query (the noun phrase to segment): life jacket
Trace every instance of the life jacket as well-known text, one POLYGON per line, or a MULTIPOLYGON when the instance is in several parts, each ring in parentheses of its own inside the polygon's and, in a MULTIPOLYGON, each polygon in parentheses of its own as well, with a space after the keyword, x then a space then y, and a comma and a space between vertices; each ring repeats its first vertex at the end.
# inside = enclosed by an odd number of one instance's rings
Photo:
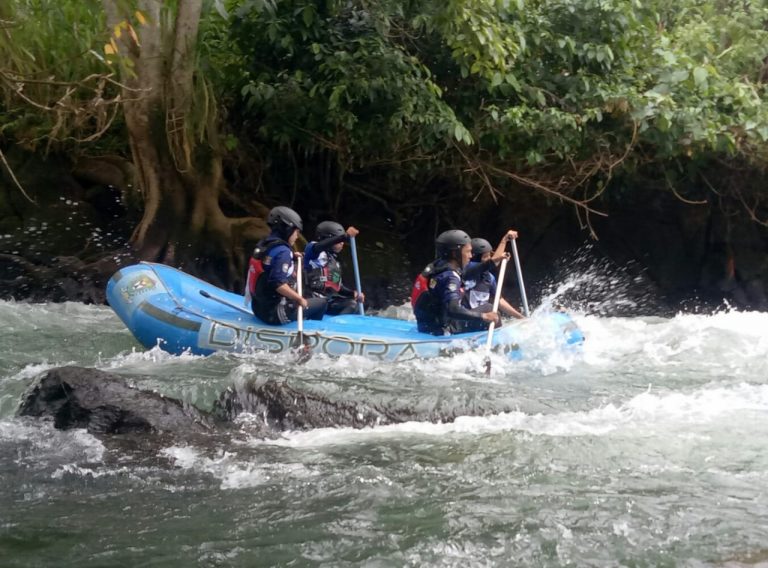
MULTIPOLYGON (((423 296, 429 291, 429 284, 430 280, 439 274, 448 270, 454 270, 448 263, 441 266, 437 266, 432 262, 417 276, 413 283, 413 287, 411 290, 411 307, 415 310, 417 306, 421 307, 427 299, 423 296)), ((431 294, 426 295, 431 297, 431 294)))
POLYGON ((463 298, 463 304, 470 309, 474 309, 484 304, 492 302, 491 295, 491 291, 495 283, 494 278, 488 272, 484 272, 475 280, 468 280, 464 282, 466 292, 463 298))
POLYGON ((428 289, 428 277, 433 269, 433 264, 429 264, 416 278, 413 285, 410 301, 412 308, 415 308, 419 299, 428 289))
POLYGON ((431 262, 417 277, 412 288, 411 301, 413 310, 416 317, 419 331, 441 335, 444 331, 446 323, 444 309, 439 299, 431 292, 436 283, 435 277, 444 272, 456 270, 447 263, 436 266, 431 262))
POLYGON ((309 262, 310 269, 307 272, 307 279, 311 290, 316 293, 323 295, 328 295, 340 292, 342 279, 341 267, 335 255, 324 250, 317 258, 309 262), (321 264, 321 258, 325 254, 325 265, 321 264))
POLYGON ((249 304, 251 299, 256 293, 258 283, 260 278, 264 272, 264 265, 263 261, 270 250, 279 245, 284 245, 290 248, 289 244, 283 240, 276 237, 267 237, 258 243, 252 254, 249 263, 249 267, 246 281, 245 292, 246 304, 249 304))

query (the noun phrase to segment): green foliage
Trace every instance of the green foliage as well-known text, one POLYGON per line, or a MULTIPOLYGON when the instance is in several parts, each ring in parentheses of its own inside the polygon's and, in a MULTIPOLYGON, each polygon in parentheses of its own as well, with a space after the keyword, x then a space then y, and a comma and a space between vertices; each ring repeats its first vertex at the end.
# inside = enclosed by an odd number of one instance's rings
POLYGON ((0 36, 0 134, 34 148, 42 140, 72 142, 87 139, 115 124, 116 109, 107 102, 118 93, 118 88, 106 78, 112 72, 104 57, 103 46, 110 36, 105 26, 101 3, 95 0, 15 0, 0 5, 0 18, 3 22, 3 32, 0 36))
POLYGON ((760 80, 768 34, 762 23, 768 20, 768 6, 748 3, 688 2, 682 9, 659 14, 659 25, 664 30, 654 47, 648 67, 649 89, 643 93, 645 99, 634 110, 634 116, 640 120, 645 139, 654 145, 663 156, 708 154, 738 155, 761 165, 765 157, 765 144, 768 140, 768 109, 762 99, 765 94, 765 86, 760 80))
POLYGON ((468 167, 481 162, 511 172, 524 172, 536 182, 547 182, 550 174, 576 183, 611 175, 618 165, 629 167, 678 158, 737 157, 765 165, 768 127, 764 84, 758 80, 768 39, 763 23, 768 17, 764 4, 697 0, 642 2, 635 0, 445 0, 314 2, 307 0, 286 0, 272 3, 242 2, 234 13, 231 39, 244 62, 231 66, 225 76, 230 91, 242 94, 241 116, 257 127, 259 144, 334 150, 348 168, 389 160, 405 165, 408 175, 429 179, 436 170, 458 179, 468 167))
POLYGON ((441 89, 435 81, 429 68, 382 33, 381 26, 390 27, 386 21, 359 7, 335 6, 330 3, 319 9, 316 2, 297 0, 277 3, 276 9, 255 10, 244 13, 233 24, 234 40, 246 59, 246 67, 240 76, 238 68, 233 68, 231 89, 242 94, 246 111, 258 124, 258 131, 262 138, 283 145, 295 142, 307 148, 331 147, 343 155, 354 153, 357 161, 368 161, 392 157, 404 145, 417 146, 424 151, 432 151, 454 135, 471 143, 469 134, 443 99, 441 89))
MULTIPOLYGON (((207 120, 187 116, 198 140, 211 135, 210 122, 223 104, 231 126, 221 145, 232 152, 255 147, 264 155, 333 155, 340 175, 387 165, 387 182, 402 188, 404 179, 424 181, 440 175, 455 185, 503 187, 501 171, 535 182, 559 189, 593 182, 596 188, 616 171, 680 159, 703 162, 725 158, 764 168, 768 159, 768 109, 764 101, 768 76, 766 58, 768 7, 764 2, 703 0, 443 0, 207 0, 200 28, 194 110, 207 120)), ((0 40, 0 134, 33 144, 44 136, 84 140, 111 123, 109 132, 121 134, 104 105, 94 105, 118 91, 105 77, 114 70, 103 54, 113 30, 107 30, 98 0, 18 0, 0 5, 0 18, 8 23, 0 40), (86 109, 84 113, 63 114, 62 109, 86 109)), ((130 0, 115 0, 131 13, 135 7, 130 0)), ((165 3, 170 24, 175 2, 165 3)))

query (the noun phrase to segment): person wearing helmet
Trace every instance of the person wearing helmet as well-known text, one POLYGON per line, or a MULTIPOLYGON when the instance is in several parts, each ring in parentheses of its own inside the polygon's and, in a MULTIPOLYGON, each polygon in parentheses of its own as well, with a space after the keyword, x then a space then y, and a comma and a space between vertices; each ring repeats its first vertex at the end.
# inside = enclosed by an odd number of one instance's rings
POLYGON ((442 335, 464 331, 464 322, 471 321, 481 327, 486 327, 492 322, 500 323, 498 312, 492 312, 492 306, 488 305, 475 309, 468 309, 462 305, 463 290, 461 278, 463 269, 470 260, 471 252, 471 238, 462 230, 450 230, 442 233, 436 239, 436 260, 425 268, 416 280, 414 284, 411 300, 419 331, 436 335, 442 335))
MULTIPOLYGON (((517 238, 517 231, 509 230, 503 237, 494 251, 487 240, 480 238, 471 239, 472 253, 472 258, 464 269, 463 280, 465 291, 463 298, 463 305, 469 309, 476 309, 486 304, 492 305, 496 292, 497 284, 495 273, 496 268, 502 259, 510 256, 505 251, 508 241, 517 238)), ((501 296, 499 304, 500 311, 505 315, 521 319, 525 317, 501 296)), ((471 322, 466 322, 465 331, 472 331, 480 329, 471 322)))
POLYGON ((323 298, 304 299, 294 288, 296 283, 294 260, 295 256, 300 259, 301 255, 293 252, 293 247, 303 226, 301 218, 294 210, 284 206, 279 206, 271 209, 266 220, 271 230, 270 235, 258 243, 250 260, 246 286, 246 298, 250 298, 253 313, 264 322, 273 325, 281 325, 297 319, 299 306, 304 308, 304 319, 322 319, 325 312, 326 302, 323 298))
POLYGON ((352 225, 345 230, 340 224, 333 221, 324 221, 316 227, 316 240, 309 243, 304 252, 304 266, 306 271, 309 291, 313 297, 326 298, 328 302, 326 312, 329 316, 356 313, 358 301, 364 302, 364 295, 344 285, 342 281, 342 267, 337 257, 350 237, 356 237, 360 232, 352 225))

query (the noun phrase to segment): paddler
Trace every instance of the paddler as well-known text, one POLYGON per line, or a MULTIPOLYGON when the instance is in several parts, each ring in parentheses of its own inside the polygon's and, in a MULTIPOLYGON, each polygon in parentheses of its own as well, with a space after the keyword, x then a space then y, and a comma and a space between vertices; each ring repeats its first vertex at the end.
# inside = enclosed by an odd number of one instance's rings
POLYGON ((486 329, 492 321, 501 324, 498 312, 492 311, 492 305, 487 304, 474 309, 468 309, 462 305, 464 291, 462 283, 462 270, 468 263, 472 254, 471 239, 466 232, 459 230, 450 230, 442 233, 436 238, 436 260, 426 267, 414 282, 411 301, 417 321, 419 331, 436 335, 442 335, 462 332, 466 322, 476 323, 482 329, 486 329))
POLYGON ((326 300, 322 298, 303 298, 295 289, 296 283, 294 259, 301 260, 301 254, 293 251, 293 247, 303 226, 301 217, 293 209, 283 206, 279 206, 271 209, 266 220, 271 230, 270 235, 258 243, 250 260, 245 293, 250 296, 253 313, 264 322, 273 325, 282 325, 298 319, 298 306, 303 308, 303 319, 322 320, 326 307, 326 300))

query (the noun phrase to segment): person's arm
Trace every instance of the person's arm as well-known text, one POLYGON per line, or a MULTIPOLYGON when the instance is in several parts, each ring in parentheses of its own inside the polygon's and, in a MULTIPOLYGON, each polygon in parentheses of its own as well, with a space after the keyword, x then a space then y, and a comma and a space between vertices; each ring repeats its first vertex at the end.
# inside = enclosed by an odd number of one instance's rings
POLYGON ((275 290, 277 293, 295 302, 300 305, 304 308, 308 308, 308 303, 306 299, 301 296, 287 283, 283 283, 278 286, 275 290))
POLYGON ((351 226, 346 229, 345 233, 336 237, 332 237, 318 242, 315 245, 315 250, 318 254, 321 252, 330 250, 335 245, 339 243, 348 241, 350 237, 355 237, 359 234, 359 230, 352 226, 351 226))
POLYGON ((495 322, 500 325, 500 319, 497 312, 481 312, 474 310, 468 309, 460 305, 459 300, 455 298, 446 305, 446 313, 450 318, 458 320, 480 320, 488 322, 495 322))
POLYGON ((513 239, 517 239, 518 235, 517 231, 509 229, 502 238, 492 256, 491 260, 496 264, 500 263, 503 258, 509 258, 509 254, 506 251, 507 243, 513 239))
POLYGON ((506 315, 512 317, 519 319, 525 319, 525 316, 517 310, 502 297, 499 304, 500 311, 506 315))
POLYGON ((356 291, 346 286, 342 283, 341 282, 340 287, 338 294, 340 295, 340 296, 352 298, 356 296, 356 291))
MULTIPOLYGON (((526 317, 518 311, 501 296, 499 297, 499 307, 501 312, 505 315, 520 319, 524 319, 526 317)), ((490 274, 489 276, 490 280, 490 286, 489 291, 490 297, 495 299, 498 284, 494 275, 490 274)))
POLYGON ((276 252, 271 261, 271 267, 268 276, 268 284, 273 288, 275 292, 289 299, 297 302, 304 306, 306 302, 302 303, 303 299, 293 288, 295 264, 293 264, 295 255, 297 262, 303 262, 302 254, 293 252, 286 246, 282 246, 276 252), (292 265, 294 266, 294 270, 290 270, 292 265))
POLYGON ((495 264, 492 259, 485 262, 469 262, 462 272, 462 280, 477 280, 484 272, 495 268, 495 264))
POLYGON ((350 288, 346 286, 342 283, 340 288, 339 295, 346 297, 353 298, 361 303, 365 303, 365 297, 364 293, 361 293, 354 289, 350 288))
POLYGON ((461 304, 461 279, 456 271, 446 275, 444 279, 440 282, 442 302, 445 307, 447 317, 459 320, 481 320, 490 322, 493 321, 500 323, 500 319, 497 312, 481 312, 465 308, 461 304))
POLYGON ((314 245, 314 252, 316 257, 320 252, 328 251, 337 244, 341 242, 345 242, 348 240, 348 236, 346 233, 341 235, 318 241, 314 245))

